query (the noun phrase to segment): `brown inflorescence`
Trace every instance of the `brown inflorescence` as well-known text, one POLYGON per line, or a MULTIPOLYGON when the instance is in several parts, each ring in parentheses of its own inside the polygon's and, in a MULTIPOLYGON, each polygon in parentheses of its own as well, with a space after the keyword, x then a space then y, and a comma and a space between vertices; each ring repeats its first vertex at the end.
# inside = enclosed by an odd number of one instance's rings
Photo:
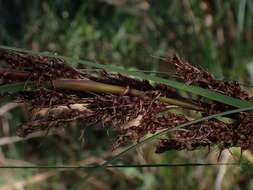
MULTIPOLYGON (((200 69, 191 65, 187 62, 181 59, 176 55, 175 56, 171 58, 167 58, 166 61, 169 64, 175 66, 176 70, 176 76, 181 79, 188 84, 193 84, 204 88, 209 89, 228 96, 240 99, 249 101, 253 101, 253 97, 248 94, 245 90, 243 90, 237 81, 215 80, 213 76, 209 73, 206 71, 202 69, 200 69)), ((206 114, 214 114, 219 113, 232 108, 231 106, 222 104, 221 103, 213 102, 212 104, 208 104, 202 103, 200 102, 205 109, 206 114)))
POLYGON ((192 84, 200 86, 229 96, 245 100, 250 100, 252 99, 247 92, 242 89, 238 82, 234 81, 232 82, 220 80, 215 80, 213 76, 209 73, 208 72, 193 66, 179 58, 179 57, 175 55, 174 57, 170 58, 167 59, 166 62, 175 66, 176 70, 176 75, 184 81, 189 84, 192 84))
POLYGON ((201 147, 210 147, 214 145, 218 146, 222 149, 233 147, 239 147, 243 150, 249 149, 253 142, 253 113, 243 113, 238 121, 228 124, 218 120, 210 120, 202 122, 199 124, 193 125, 188 128, 184 128, 179 130, 172 134, 172 137, 168 139, 164 139, 160 140, 157 146, 156 153, 162 153, 169 150, 194 150, 201 147))
MULTIPOLYGON (((50 110, 52 114, 48 114, 44 115, 43 119, 38 118, 20 126, 19 130, 19 134, 23 134, 27 135, 35 130, 34 129, 38 130, 41 122, 41 130, 47 130, 46 125, 54 126, 56 127, 70 120, 78 119, 86 123, 99 121, 105 124, 110 124, 119 131, 121 135, 132 133, 132 138, 139 139, 149 132, 153 133, 160 129, 167 127, 166 125, 170 118, 170 124, 174 126, 179 123, 177 121, 173 122, 169 116, 166 120, 165 116, 156 118, 156 114, 166 111, 168 109, 166 104, 160 102, 151 97, 137 97, 126 95, 97 95, 97 96, 79 100, 75 97, 77 101, 60 104, 57 102, 51 101, 52 98, 58 97, 62 97, 63 102, 65 99, 60 93, 55 96, 48 96, 48 94, 41 91, 38 97, 44 101, 37 105, 35 104, 30 104, 31 107, 38 112, 49 107, 46 113, 50 110), (128 123, 137 118, 140 118, 140 122, 136 126, 134 123, 130 124, 128 123), (72 109, 73 103, 84 106, 78 109, 72 109), (61 107, 61 113, 57 112, 53 109, 60 109, 59 106, 61 107), (46 106, 45 102, 51 104, 50 106, 46 106)), ((22 100, 27 103, 34 102, 38 102, 37 97, 33 100, 26 101, 24 98, 22 100)))
MULTIPOLYGON (((177 100, 183 100, 179 92, 163 84, 159 84, 151 85, 149 81, 143 81, 120 74, 113 74, 105 71, 93 73, 85 73, 79 70, 69 66, 63 60, 56 58, 50 58, 46 56, 31 55, 27 53, 11 51, 0 49, 0 61, 6 62, 6 66, 0 69, 0 77, 2 81, 0 85, 7 83, 14 83, 18 81, 32 81, 36 83, 36 88, 32 90, 27 89, 17 93, 7 95, 13 99, 13 100, 27 104, 32 118, 18 127, 17 133, 21 136, 26 136, 36 131, 43 130, 57 129, 65 124, 76 120, 86 124, 100 122, 105 125, 109 125, 118 131, 118 136, 113 147, 117 147, 128 141, 129 139, 137 142, 147 134, 152 134, 164 129, 172 129, 177 126, 188 122, 187 115, 190 112, 181 112, 185 115, 172 113, 171 109, 173 106, 165 102, 160 101, 159 97, 177 97, 177 100), (116 85, 126 90, 120 93, 96 92, 81 92, 70 89, 57 89, 52 85, 48 85, 55 79, 85 79, 105 84, 116 85), (130 93, 133 89, 138 91, 138 96, 130 93), (44 86, 41 82, 48 83, 44 86)), ((156 152, 161 153, 168 150, 194 150, 201 147, 209 147, 217 145, 222 149, 234 146, 240 147, 244 150, 248 149, 253 142, 253 113, 238 113, 233 119, 231 123, 226 123, 217 119, 207 120, 197 124, 182 128, 176 129, 168 136, 158 141, 156 152)), ((217 81, 209 72, 194 67, 176 56, 167 60, 167 62, 175 66, 177 76, 189 84, 197 85, 235 98, 239 98, 245 100, 252 100, 252 98, 237 82, 217 81)), ((207 115, 224 111, 231 109, 231 106, 225 105, 217 102, 205 103, 199 100, 189 100, 203 107, 202 114, 207 115)))
POLYGON ((8 51, 0 48, 0 61, 5 61, 12 69, 16 69, 21 71, 25 71, 29 72, 30 76, 29 77, 30 79, 43 81, 44 80, 51 80, 55 78, 84 78, 84 74, 72 67, 64 63, 66 62, 61 59, 57 58, 50 58, 46 56, 31 55, 31 54, 20 52, 8 51))
POLYGON ((80 119, 90 120, 92 116, 94 116, 92 112, 89 110, 81 110, 75 109, 61 108, 61 110, 59 113, 53 112, 52 114, 46 113, 48 114, 44 115, 42 119, 38 119, 32 120, 19 126, 17 130, 17 135, 23 137, 27 136, 28 135, 37 131, 47 131, 53 128, 58 128, 64 126, 64 124, 68 123, 75 120, 80 119))

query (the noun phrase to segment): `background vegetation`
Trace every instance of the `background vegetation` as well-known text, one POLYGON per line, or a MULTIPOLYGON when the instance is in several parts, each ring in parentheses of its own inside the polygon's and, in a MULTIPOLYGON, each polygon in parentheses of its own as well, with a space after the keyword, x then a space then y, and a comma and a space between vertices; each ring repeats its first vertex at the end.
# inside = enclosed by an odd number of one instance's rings
MULTIPOLYGON (((158 58, 173 53, 177 53, 193 64, 206 69, 215 75, 219 79, 237 80, 250 85, 253 78, 252 58, 253 48, 253 0, 217 0, 211 1, 189 0, 154 1, 136 0, 102 0, 70 1, 66 0, 44 1, 26 1, 18 0, 6 1, 0 0, 0 44, 13 46, 40 51, 48 51, 76 58, 95 60, 101 63, 116 65, 126 68, 163 72, 173 75, 167 65, 158 58)), ((86 189, 184 189, 210 189, 221 186, 225 189, 253 189, 252 169, 246 167, 226 166, 209 166, 201 167, 187 166, 189 167, 165 168, 147 168, 139 169, 135 168, 113 169, 101 172, 89 179, 88 183, 83 184, 80 177, 85 175, 85 170, 8 169, 2 169, 2 177, 0 181, 1 188, 12 189, 15 184, 28 189, 68 189, 69 185, 76 183, 86 189)), ((42 165, 83 164, 94 162, 100 162, 115 153, 111 151, 111 141, 108 135, 113 137, 113 132, 97 130, 84 130, 84 137, 80 139, 80 130, 82 126, 73 125, 65 129, 61 134, 49 135, 44 134, 30 139, 20 139, 15 136, 15 127, 21 122, 27 119, 26 109, 2 102, 0 110, 1 119, 0 158, 0 165, 26 165, 38 164, 42 165), (9 112, 4 111, 7 104, 7 110, 11 108, 9 112), (84 142, 80 141, 84 138, 84 142)), ((216 162, 219 152, 215 149, 208 155, 206 149, 190 152, 177 152, 171 151, 161 155, 155 155, 153 146, 147 146, 125 157, 122 163, 173 163, 216 162)), ((224 153, 222 158, 226 161, 233 160, 238 160, 238 156, 224 153)), ((251 152, 247 152, 247 159, 251 158, 251 152)))

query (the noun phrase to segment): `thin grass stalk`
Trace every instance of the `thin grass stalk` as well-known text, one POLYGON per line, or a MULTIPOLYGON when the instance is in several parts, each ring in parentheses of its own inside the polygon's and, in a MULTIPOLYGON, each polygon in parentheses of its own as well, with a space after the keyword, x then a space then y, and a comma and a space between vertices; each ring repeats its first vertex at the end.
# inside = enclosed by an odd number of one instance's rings
MULTIPOLYGON (((57 89, 74 90, 79 91, 90 92, 105 93, 109 93, 122 94, 127 93, 136 96, 145 96, 144 92, 134 89, 129 89, 125 87, 107 84, 102 83, 89 80, 81 80, 66 79, 62 80, 53 80, 52 83, 53 87, 57 89)), ((194 110, 201 111, 204 109, 192 103, 187 102, 182 100, 173 99, 173 98, 162 97, 158 97, 157 99, 162 102, 174 105, 185 108, 194 110)))
MULTIPOLYGON (((172 163, 152 164, 122 164, 108 165, 104 167, 109 168, 150 168, 169 167, 189 167, 208 166, 219 166, 223 165, 236 166, 244 166, 253 167, 253 164, 251 163, 231 162, 233 163, 207 163, 195 162, 193 163, 172 163)), ((27 165, 23 166, 19 165, 12 165, 8 166, 0 166, 1 169, 82 169, 84 170, 95 169, 100 166, 98 165, 27 165)))

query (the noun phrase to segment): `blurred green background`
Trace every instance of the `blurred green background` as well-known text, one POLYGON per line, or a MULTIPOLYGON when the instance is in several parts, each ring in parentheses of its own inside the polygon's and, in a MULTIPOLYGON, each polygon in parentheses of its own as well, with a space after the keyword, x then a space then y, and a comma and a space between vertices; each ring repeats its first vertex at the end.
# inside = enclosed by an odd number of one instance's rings
MULTIPOLYGON (((191 63, 207 70, 214 74, 217 79, 237 80, 250 85, 253 79, 253 0, 171 0, 167 1, 143 0, 60 0, 50 1, 0 0, 0 44, 45 52, 47 51, 71 57, 97 61, 103 64, 111 64, 129 68, 156 71, 170 71, 167 65, 161 62, 160 57, 176 53, 191 63)), ((80 184, 80 189, 197 189, 253 189, 253 168, 230 166, 225 167, 218 166, 192 167, 138 169, 134 168, 116 169, 111 169, 97 174, 84 184, 81 177, 85 175, 86 171, 80 170, 12 169, 1 169, 0 189, 67 189, 72 185, 76 183, 80 184)), ((113 154, 111 148, 114 136, 112 132, 108 135, 106 130, 89 129, 85 127, 84 136, 84 144, 80 139, 80 132, 83 127, 74 125, 66 128, 62 133, 46 135, 41 134, 29 139, 20 139, 15 136, 15 127, 29 117, 25 108, 16 106, 11 103, 1 102, 0 113, 1 118, 0 139, 0 165, 28 165, 37 164, 48 165, 100 163, 105 159, 113 154)), ((146 146, 123 159, 119 163, 179 163, 202 162, 216 162, 219 151, 215 148, 207 155, 208 150, 204 149, 192 152, 177 152, 171 151, 161 155, 155 155, 153 146, 146 146)), ((221 160, 226 161, 238 161, 238 154, 233 156, 227 152, 223 152, 221 160)), ((250 151, 244 159, 253 160, 250 151)))

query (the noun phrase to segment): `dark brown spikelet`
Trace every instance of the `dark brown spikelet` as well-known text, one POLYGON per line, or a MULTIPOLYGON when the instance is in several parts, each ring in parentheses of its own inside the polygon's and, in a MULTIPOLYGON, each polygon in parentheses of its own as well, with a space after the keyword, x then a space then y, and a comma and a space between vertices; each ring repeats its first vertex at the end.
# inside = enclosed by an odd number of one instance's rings
MULTIPOLYGON (((127 95, 109 95, 97 96, 90 99, 89 103, 88 108, 94 111, 98 117, 105 123, 111 123, 116 126, 120 126, 125 124, 130 121, 137 118, 139 116, 143 116, 151 113, 155 115, 161 112, 166 110, 168 105, 160 102, 156 100, 155 94, 150 93, 147 96, 139 97, 127 95)), ((127 126, 130 127, 132 126, 127 126)))
POLYGON ((158 145, 156 151, 157 153, 161 153, 167 150, 194 150, 197 148, 205 146, 210 146, 218 144, 220 144, 225 137, 227 137, 226 145, 232 138, 231 137, 232 132, 230 128, 228 128, 227 124, 224 123, 216 120, 212 120, 210 121, 205 121, 199 124, 190 126, 191 127, 181 129, 177 131, 172 134, 171 138, 161 140, 158 145))
POLYGON ((205 88, 224 94, 228 96, 245 100, 250 100, 252 99, 247 92, 242 89, 238 82, 234 81, 233 82, 216 80, 214 78, 211 74, 206 71, 203 70, 195 67, 184 61, 177 56, 176 55, 172 58, 167 58, 167 63, 174 65, 176 69, 176 75, 184 81, 189 84, 193 84, 205 88))
POLYGON ((168 57, 166 61, 169 64, 171 64, 175 66, 176 70, 176 75, 183 80, 189 84, 195 84, 203 87, 207 87, 213 80, 213 76, 209 73, 207 71, 201 70, 180 59, 176 54, 174 57, 168 57))
POLYGON ((134 118, 138 116, 139 113, 143 111, 143 107, 142 107, 144 103, 142 99, 138 97, 127 96, 109 95, 105 95, 101 96, 97 96, 91 99, 90 98, 90 103, 87 107, 92 110, 96 113, 98 120, 102 121, 105 124, 113 124, 114 127, 120 126, 134 118))
POLYGON ((179 130, 172 134, 171 138, 165 139, 160 140, 157 146, 156 153, 162 153, 169 150, 194 150, 201 147, 206 147, 206 146, 210 147, 216 145, 220 146, 221 149, 233 147, 239 147, 243 150, 249 149, 253 142, 253 113, 242 113, 240 119, 231 124, 227 124, 223 122, 217 120, 213 120, 205 121, 201 123, 182 130, 179 130))
POLYGON ((21 52, 13 51, 8 51, 0 48, 0 61, 4 61, 9 66, 13 69, 17 69, 23 71, 30 71, 32 75, 30 79, 36 80, 34 79, 45 80, 51 80, 57 78, 72 78, 77 79, 86 77, 84 75, 84 74, 72 67, 66 64, 63 60, 56 58, 50 58, 46 56, 33 55, 21 52))
POLYGON ((73 109, 61 106, 54 110, 50 110, 50 111, 47 110, 41 115, 42 119, 38 119, 32 120, 19 126, 17 130, 17 135, 23 137, 27 136, 28 135, 37 131, 47 131, 51 129, 56 128, 62 127, 66 124, 72 121, 80 119, 80 120, 89 121, 93 119, 91 118, 95 116, 94 115, 90 110, 85 109, 83 110, 73 109))
POLYGON ((73 104, 84 104, 87 102, 87 98, 80 97, 77 95, 72 93, 68 93, 67 91, 54 90, 50 90, 45 88, 39 88, 38 90, 32 91, 24 91, 16 93, 10 94, 8 95, 18 102, 25 103, 29 105, 29 107, 36 108, 51 108, 59 106, 67 106, 73 104))
POLYGON ((136 120, 135 124, 129 125, 125 128, 121 129, 121 133, 114 144, 114 147, 117 147, 125 143, 129 139, 133 140, 137 142, 143 137, 148 134, 153 134, 159 131, 159 130, 168 129, 175 127, 178 125, 185 123, 188 120, 182 115, 177 115, 169 112, 159 117, 151 113, 147 113, 144 115, 138 118, 136 118, 136 120))
POLYGON ((235 146, 240 147, 243 149, 241 150, 246 150, 250 148, 252 146, 253 142, 253 113, 251 112, 249 113, 242 113, 240 114, 240 118, 235 125, 237 132, 237 140, 235 146))

